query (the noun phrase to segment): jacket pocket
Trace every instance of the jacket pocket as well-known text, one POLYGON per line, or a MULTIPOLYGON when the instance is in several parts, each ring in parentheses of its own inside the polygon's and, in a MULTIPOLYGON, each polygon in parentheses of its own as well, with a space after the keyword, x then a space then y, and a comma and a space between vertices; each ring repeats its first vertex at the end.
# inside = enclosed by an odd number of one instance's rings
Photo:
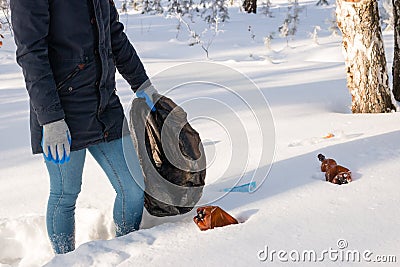
POLYGON ((86 65, 85 63, 80 63, 82 64, 79 64, 69 73, 65 76, 65 78, 60 81, 56 86, 56 87, 58 91, 64 88, 68 82, 74 78, 79 72, 83 71, 86 65))

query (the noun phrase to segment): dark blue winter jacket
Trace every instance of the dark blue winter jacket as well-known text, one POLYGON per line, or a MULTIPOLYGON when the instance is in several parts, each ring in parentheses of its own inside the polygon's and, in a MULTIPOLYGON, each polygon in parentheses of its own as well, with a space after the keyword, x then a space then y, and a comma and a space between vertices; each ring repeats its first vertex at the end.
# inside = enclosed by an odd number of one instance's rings
POLYGON ((33 153, 41 153, 42 125, 64 118, 70 130, 72 139, 71 150, 78 150, 103 141, 109 141, 121 137, 124 118, 123 108, 115 91, 115 72, 116 68, 128 82, 134 91, 148 79, 143 66, 136 52, 123 31, 123 26, 118 20, 118 14, 112 0, 11 0, 12 21, 17 49, 17 62, 22 67, 25 80, 30 99, 30 121, 32 149, 33 153))

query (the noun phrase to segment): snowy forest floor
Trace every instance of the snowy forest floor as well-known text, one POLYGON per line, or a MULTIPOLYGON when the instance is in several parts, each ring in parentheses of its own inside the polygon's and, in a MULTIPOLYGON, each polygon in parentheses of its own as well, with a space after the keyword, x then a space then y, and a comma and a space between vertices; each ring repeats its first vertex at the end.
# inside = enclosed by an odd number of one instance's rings
MULTIPOLYGON (((207 185, 201 202, 220 206, 239 220, 241 224, 201 232, 192 221, 195 211, 172 218, 155 218, 144 212, 141 230, 120 238, 113 238, 112 207, 115 194, 102 171, 89 154, 86 161, 82 191, 78 200, 76 214, 77 250, 71 253, 54 257, 46 234, 44 217, 49 187, 48 177, 42 156, 31 156, 29 133, 29 104, 21 70, 15 61, 15 47, 11 34, 6 30, 0 55, 0 266, 77 266, 316 266, 322 263, 306 261, 295 262, 286 255, 287 262, 278 259, 276 254, 261 262, 259 250, 283 250, 287 252, 313 250, 319 255, 325 250, 372 252, 371 260, 377 260, 379 255, 395 255, 400 262, 400 237, 398 227, 400 223, 400 181, 397 176, 400 170, 400 114, 350 114, 351 99, 347 90, 343 58, 341 54, 341 38, 330 31, 334 5, 317 7, 314 1, 300 1, 302 9, 296 35, 287 39, 279 35, 279 27, 287 15, 287 2, 272 1, 272 17, 242 13, 238 7, 231 7, 228 21, 219 25, 220 32, 214 37, 212 31, 203 32, 202 40, 206 43, 212 39, 209 49, 209 60, 200 45, 188 46, 189 34, 184 25, 177 31, 178 20, 160 15, 121 14, 120 19, 126 26, 126 32, 141 57, 149 75, 156 78, 167 72, 167 82, 173 84, 181 78, 192 79, 190 71, 180 68, 179 64, 191 62, 204 62, 236 70, 255 83, 267 100, 273 117, 273 127, 270 133, 262 133, 271 138, 267 140, 250 126, 245 129, 250 162, 245 169, 245 179, 257 170, 270 171, 264 182, 262 174, 255 178, 259 187, 255 193, 233 192, 219 198, 218 192, 237 181, 242 176, 242 170, 237 168, 228 169, 230 158, 230 136, 233 132, 224 132, 229 125, 236 125, 238 121, 224 113, 219 105, 202 106, 200 102, 185 106, 190 118, 202 111, 215 119, 192 122, 205 142, 207 157, 211 158, 207 176, 207 185), (341 164, 351 169, 354 177, 354 183, 341 186, 326 183, 317 158, 318 153, 334 158, 341 164), (266 142, 274 140, 270 154, 274 159, 271 169, 269 164, 256 164, 260 152, 260 139, 266 142), (263 38, 273 36, 268 47, 263 38), (323 137, 331 133, 335 136, 327 139, 323 137), (312 34, 317 28, 318 36, 312 34)), ((180 104, 193 99, 212 98, 230 107, 232 112, 246 118, 247 114, 227 90, 207 84, 198 84, 175 92, 170 96, 180 104)), ((126 108, 134 96, 121 76, 117 76, 118 93, 126 108)), ((359 262, 348 262, 343 259, 330 260, 326 255, 322 266, 366 266, 365 258, 359 262)), ((393 54, 393 32, 384 32, 389 70, 393 54)), ((199 34, 208 26, 196 17, 190 27, 199 34)), ((398 263, 369 262, 368 266, 397 266, 398 263)), ((250 106, 255 110, 268 110, 268 106, 250 106)), ((238 88, 241 94, 246 95, 246 88, 238 88)))

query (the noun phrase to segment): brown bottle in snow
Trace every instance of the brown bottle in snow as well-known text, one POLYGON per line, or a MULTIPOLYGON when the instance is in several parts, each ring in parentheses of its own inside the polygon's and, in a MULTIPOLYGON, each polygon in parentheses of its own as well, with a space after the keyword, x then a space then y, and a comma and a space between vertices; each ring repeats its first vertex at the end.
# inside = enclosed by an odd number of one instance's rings
POLYGON ((338 165, 334 159, 327 159, 324 155, 320 154, 318 154, 318 158, 321 162, 321 171, 325 173, 326 181, 328 181, 335 184, 339 184, 339 185, 348 183, 352 181, 351 174, 350 170, 342 166, 338 165))

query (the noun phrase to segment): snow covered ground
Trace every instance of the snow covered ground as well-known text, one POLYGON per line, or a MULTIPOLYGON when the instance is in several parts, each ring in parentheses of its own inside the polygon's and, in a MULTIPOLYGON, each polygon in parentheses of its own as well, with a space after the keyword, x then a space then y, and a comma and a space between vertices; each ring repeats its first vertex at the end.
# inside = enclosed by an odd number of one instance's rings
MULTIPOLYGON (((137 14, 121 14, 120 18, 142 59, 149 74, 155 79, 177 85, 182 78, 197 81, 199 75, 212 76, 212 70, 204 68, 202 73, 186 70, 180 64, 191 62, 188 66, 208 65, 241 72, 258 86, 268 102, 273 116, 274 127, 262 136, 248 118, 250 113, 232 97, 232 91, 210 84, 200 83, 173 91, 170 96, 179 103, 208 98, 212 104, 206 106, 200 101, 185 106, 190 118, 204 114, 212 118, 197 120, 192 123, 203 138, 209 162, 207 185, 201 202, 220 206, 239 220, 240 224, 201 232, 192 221, 195 212, 171 218, 155 218, 144 212, 142 230, 114 239, 111 212, 114 193, 105 176, 89 154, 85 165, 83 186, 76 210, 77 249, 72 253, 54 257, 46 234, 44 217, 49 185, 47 173, 41 156, 32 156, 30 150, 28 115, 28 101, 21 70, 15 62, 15 47, 10 33, 6 32, 0 54, 0 266, 166 266, 366 266, 366 256, 371 259, 367 266, 398 266, 400 260, 399 207, 400 114, 351 114, 339 36, 332 35, 328 28, 334 6, 316 7, 314 1, 301 1, 303 8, 296 36, 287 43, 285 38, 279 36, 278 28, 286 16, 287 2, 273 1, 273 18, 241 13, 238 7, 230 7, 230 20, 222 25, 209 50, 209 60, 199 45, 188 46, 188 33, 184 27, 177 33, 177 19, 137 14), (341 164, 351 169, 354 177, 354 183, 341 186, 326 183, 317 158, 318 152, 334 158, 341 164), (249 159, 247 166, 227 168, 236 148, 231 138, 236 132, 226 131, 231 125, 245 124, 244 152, 249 159), (255 170, 261 170, 254 178, 260 187, 255 193, 230 193, 222 197, 220 191, 240 178, 249 179, 255 170), (264 183, 263 176, 269 169, 268 161, 258 162, 262 142, 267 142, 275 141, 267 155, 275 160, 264 183), (323 262, 296 261, 296 255, 313 249, 320 260, 324 256, 323 262), (348 251, 361 252, 361 262, 346 261, 348 251), (397 263, 378 263, 379 256, 396 256, 397 263), (264 44, 264 36, 274 35, 269 48, 264 44), (320 27, 317 41, 311 36, 316 26, 320 27), (322 138, 330 133, 335 134, 331 139, 322 138), (224 111, 225 106, 231 107, 231 113, 224 111), (231 114, 238 114, 240 120, 235 119, 231 114)), ((248 82, 249 87, 238 88, 239 95, 248 97, 256 114, 268 114, 268 107, 259 102, 254 88, 248 82)), ((126 106, 133 96, 127 84, 118 76, 118 93, 126 106)), ((391 31, 384 36, 390 70, 393 44, 391 31)), ((204 24, 197 22, 191 26, 198 31, 204 30, 204 24)), ((267 117, 261 117, 269 125, 272 121, 267 117)), ((230 75, 226 80, 235 81, 230 75)))

